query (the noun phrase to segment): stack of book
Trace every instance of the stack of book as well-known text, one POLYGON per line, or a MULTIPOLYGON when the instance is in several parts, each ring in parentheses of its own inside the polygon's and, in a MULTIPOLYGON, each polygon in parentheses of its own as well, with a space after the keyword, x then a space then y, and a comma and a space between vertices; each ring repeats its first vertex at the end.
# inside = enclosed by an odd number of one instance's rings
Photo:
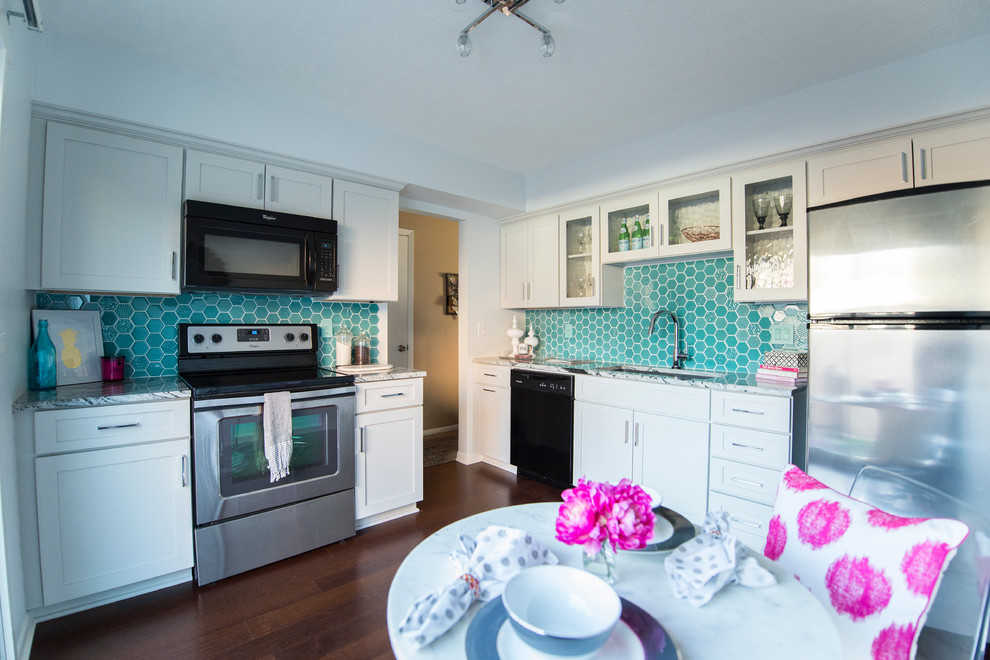
POLYGON ((808 375, 808 352, 777 350, 771 350, 764 354, 756 375, 760 381, 794 385, 807 383, 808 375))

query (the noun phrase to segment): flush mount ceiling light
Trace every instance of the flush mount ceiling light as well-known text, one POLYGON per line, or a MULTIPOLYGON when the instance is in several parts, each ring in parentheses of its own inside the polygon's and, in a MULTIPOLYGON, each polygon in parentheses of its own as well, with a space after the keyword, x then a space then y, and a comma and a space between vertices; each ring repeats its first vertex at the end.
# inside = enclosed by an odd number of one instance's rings
MULTIPOLYGON (((542 34, 540 51, 545 58, 553 55, 555 48, 555 43, 549 30, 518 11, 519 8, 526 4, 530 0, 480 0, 490 8, 460 32, 457 42, 458 53, 463 57, 470 56, 472 45, 468 34, 483 21, 494 13, 499 12, 507 16, 515 16, 537 30, 542 34)), ((457 4, 465 4, 468 0, 455 0, 457 4)), ((552 0, 557 4, 561 4, 565 0, 552 0)))

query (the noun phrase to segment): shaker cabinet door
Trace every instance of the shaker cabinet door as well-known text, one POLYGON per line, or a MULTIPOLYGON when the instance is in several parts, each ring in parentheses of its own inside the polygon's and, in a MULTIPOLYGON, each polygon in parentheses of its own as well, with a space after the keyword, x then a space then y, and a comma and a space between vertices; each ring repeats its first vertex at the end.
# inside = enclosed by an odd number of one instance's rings
POLYGON ((182 207, 182 148, 151 141, 52 122, 47 124, 43 207, 42 286, 45 290, 136 293, 175 295, 179 293, 179 265, 182 207))
POLYGON ((339 288, 332 296, 331 300, 370 301, 398 301, 398 192, 342 180, 335 180, 333 194, 333 216, 337 222, 339 265, 339 288))
POLYGON ((579 401, 574 402, 574 432, 573 483, 582 477, 592 481, 606 481, 614 484, 623 478, 633 479, 633 461, 632 432, 633 414, 630 410, 579 401))
POLYGON ((422 444, 422 406, 414 406, 405 408, 356 415, 355 443, 356 461, 356 517, 360 519, 420 501, 423 497, 422 471, 423 467, 422 444))
POLYGON ((185 198, 202 201, 262 209, 265 201, 265 164, 259 162, 189 149, 185 155, 185 198))

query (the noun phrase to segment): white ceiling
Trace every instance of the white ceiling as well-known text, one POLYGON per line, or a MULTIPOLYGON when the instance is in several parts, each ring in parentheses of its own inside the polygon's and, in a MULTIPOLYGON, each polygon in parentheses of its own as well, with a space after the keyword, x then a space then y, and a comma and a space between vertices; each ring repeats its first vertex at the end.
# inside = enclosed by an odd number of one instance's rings
POLYGON ((985 0, 569 0, 531 0, 521 11, 553 31, 557 52, 549 59, 539 55, 540 33, 517 18, 496 13, 472 31, 473 53, 464 59, 455 51, 457 34, 488 7, 479 0, 327 0, 37 0, 45 30, 131 52, 327 109, 328 117, 339 114, 522 174, 529 174, 612 147, 874 67, 990 33, 990 4, 985 0))

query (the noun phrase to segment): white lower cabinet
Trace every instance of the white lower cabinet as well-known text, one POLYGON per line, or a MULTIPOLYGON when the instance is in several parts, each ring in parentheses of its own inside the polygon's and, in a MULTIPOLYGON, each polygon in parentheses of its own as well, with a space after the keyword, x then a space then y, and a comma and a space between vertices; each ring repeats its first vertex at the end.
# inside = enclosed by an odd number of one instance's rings
POLYGON ((423 450, 422 378, 358 383, 357 413, 355 417, 355 483, 356 517, 361 527, 361 520, 397 509, 413 506, 423 498, 423 450))
POLYGON ((576 382, 574 457, 574 481, 583 476, 590 480, 616 482, 624 478, 659 491, 665 505, 700 525, 708 509, 709 393, 706 389, 578 376, 576 382))
POLYGON ((755 550, 762 552, 782 470, 785 465, 792 462, 806 468, 805 393, 802 389, 790 396, 771 396, 759 394, 718 391, 712 393, 711 453, 709 472, 709 508, 714 511, 722 510, 729 514, 731 532, 755 550))
POLYGON ((474 402, 474 451, 504 467, 510 464, 510 430, 511 396, 509 384, 509 367, 482 365, 475 365, 474 402))
POLYGON ((36 412, 36 450, 39 455, 56 446, 93 449, 36 456, 35 465, 40 560, 44 605, 53 605, 193 567, 189 419, 188 401, 162 402, 36 412))

